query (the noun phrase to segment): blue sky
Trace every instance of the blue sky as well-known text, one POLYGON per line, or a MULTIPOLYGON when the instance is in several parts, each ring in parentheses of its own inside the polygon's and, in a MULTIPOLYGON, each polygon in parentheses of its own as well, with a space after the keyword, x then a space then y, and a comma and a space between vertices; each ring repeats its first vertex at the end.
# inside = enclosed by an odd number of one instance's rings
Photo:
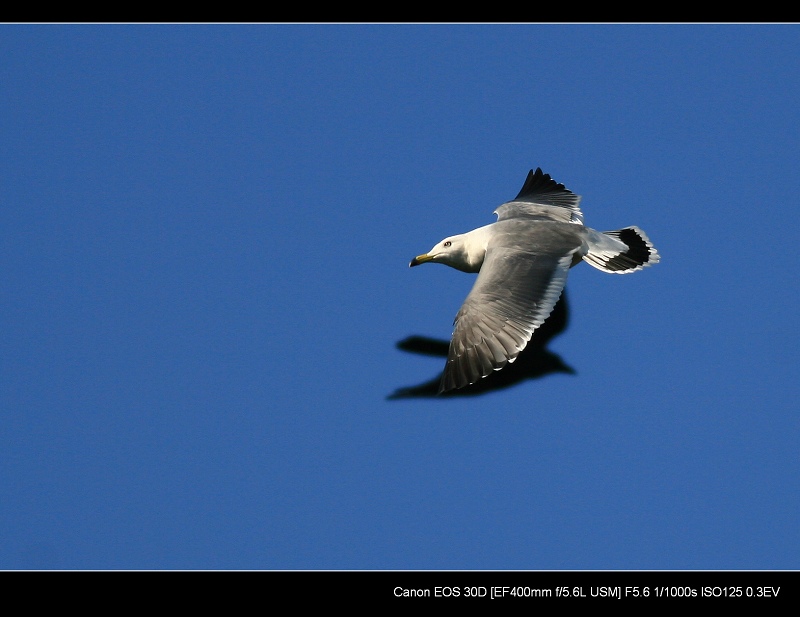
POLYGON ((0 26, 0 209, 2 305, 0 467, 0 568, 98 569, 798 569, 800 507, 797 198, 800 193, 800 27, 796 25, 5 25, 0 26), (576 370, 472 398, 385 400, 394 389, 432 379, 444 362, 396 350, 395 342, 413 333, 444 339, 475 277, 435 264, 409 270, 408 261, 448 235, 491 223, 496 206, 516 196, 529 170, 538 166, 581 196, 586 224, 602 230, 638 224, 662 254, 662 263, 630 276, 611 276, 581 264, 569 274, 570 323, 550 347, 576 370))

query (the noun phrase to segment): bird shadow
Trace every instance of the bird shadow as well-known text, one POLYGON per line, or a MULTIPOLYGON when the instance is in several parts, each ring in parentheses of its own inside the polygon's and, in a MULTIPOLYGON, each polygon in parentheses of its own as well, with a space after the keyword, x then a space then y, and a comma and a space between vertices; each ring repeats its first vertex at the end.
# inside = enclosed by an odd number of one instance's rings
MULTIPOLYGON (((455 389, 439 394, 439 388, 442 374, 419 385, 400 388, 388 396, 386 400, 433 397, 444 398, 481 395, 513 386, 530 379, 537 379, 553 373, 576 374, 575 370, 564 362, 560 356, 548 350, 547 346, 551 340, 566 329, 569 318, 569 312, 566 296, 566 290, 564 290, 550 315, 540 327, 536 329, 532 338, 513 363, 509 363, 499 371, 495 371, 477 382, 459 389, 455 389)), ((395 344, 401 350, 422 355, 447 358, 450 341, 420 336, 410 336, 395 344)))

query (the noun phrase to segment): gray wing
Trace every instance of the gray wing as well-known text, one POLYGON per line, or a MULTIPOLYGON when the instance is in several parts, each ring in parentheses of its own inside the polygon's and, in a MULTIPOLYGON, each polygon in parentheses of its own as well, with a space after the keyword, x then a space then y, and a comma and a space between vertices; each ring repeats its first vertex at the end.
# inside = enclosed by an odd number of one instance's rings
POLYGON ((562 184, 553 180, 549 174, 544 173, 538 167, 535 172, 530 170, 522 188, 515 199, 502 205, 495 210, 499 221, 514 218, 521 218, 539 220, 554 220, 562 222, 583 224, 583 216, 579 206, 581 197, 573 193, 562 184))
POLYGON ((559 252, 539 253, 489 244, 484 262, 473 287, 458 313, 440 386, 440 393, 471 384, 514 361, 529 341, 535 329, 543 323, 552 311, 563 289, 577 246, 570 246, 559 252))

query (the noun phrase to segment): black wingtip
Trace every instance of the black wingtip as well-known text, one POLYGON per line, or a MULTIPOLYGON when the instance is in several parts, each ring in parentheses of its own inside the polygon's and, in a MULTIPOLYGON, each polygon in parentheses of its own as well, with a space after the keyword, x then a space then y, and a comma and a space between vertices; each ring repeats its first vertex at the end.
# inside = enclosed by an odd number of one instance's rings
POLYGON ((543 172, 538 166, 535 171, 530 170, 520 191, 514 200, 521 200, 529 196, 536 195, 541 195, 544 193, 562 193, 573 194, 564 185, 553 180, 551 176, 543 172))

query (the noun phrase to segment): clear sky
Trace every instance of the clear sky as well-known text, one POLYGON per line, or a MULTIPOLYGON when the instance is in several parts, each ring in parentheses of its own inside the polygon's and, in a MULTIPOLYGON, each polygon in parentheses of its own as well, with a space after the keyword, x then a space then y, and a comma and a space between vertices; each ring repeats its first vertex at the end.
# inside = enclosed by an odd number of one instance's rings
POLYGON ((800 177, 800 25, 0 25, 0 188, 1 280, 0 568, 108 569, 795 569, 800 567, 800 406, 797 224, 800 177), (550 347, 575 369, 474 398, 386 400, 395 389, 432 379, 444 361, 403 352, 394 343, 411 334, 444 338, 475 277, 437 264, 410 269, 408 262, 446 236, 492 223, 494 208, 518 194, 528 170, 538 166, 579 195, 587 224, 601 230, 637 224, 663 255, 661 263, 629 276, 608 275, 581 263, 569 275, 570 322, 550 347))

